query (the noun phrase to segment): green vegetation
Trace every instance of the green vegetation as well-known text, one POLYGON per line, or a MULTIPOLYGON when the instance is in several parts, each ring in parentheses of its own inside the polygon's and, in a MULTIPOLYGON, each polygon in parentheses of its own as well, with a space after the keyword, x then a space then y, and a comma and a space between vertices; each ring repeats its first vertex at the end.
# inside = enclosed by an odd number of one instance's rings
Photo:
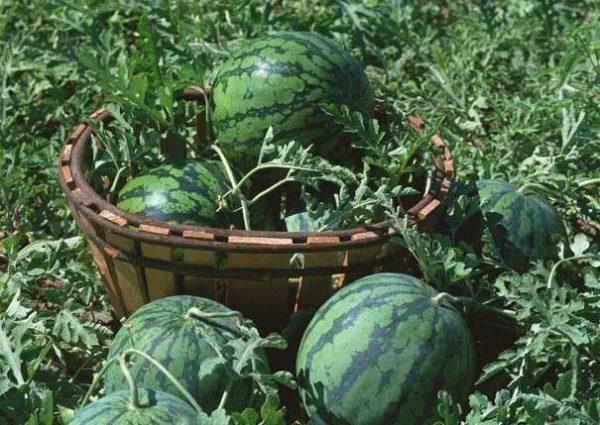
MULTIPOLYGON (((57 155, 71 128, 104 104, 117 119, 98 130, 105 147, 94 151, 94 186, 114 201, 119 189, 141 170, 159 166, 158 140, 192 143, 196 106, 176 98, 183 88, 211 83, 217 71, 239 44, 272 31, 315 31, 336 41, 363 65, 376 97, 382 99, 395 118, 416 114, 451 143, 459 180, 447 216, 438 232, 426 235, 403 228, 398 241, 414 255, 418 268, 404 271, 423 275, 423 280, 440 292, 452 294, 474 336, 476 351, 476 382, 467 403, 461 406, 447 393, 438 394, 437 406, 430 406, 443 424, 597 423, 600 418, 599 329, 600 258, 598 254, 600 161, 600 33, 597 1, 507 1, 413 2, 366 0, 360 2, 289 0, 139 2, 74 0, 38 2, 7 0, 0 5, 0 283, 0 424, 63 424, 79 406, 106 356, 117 325, 112 319, 101 282, 56 181, 57 155), (546 200, 559 214, 568 236, 556 260, 538 261, 522 275, 506 267, 488 230, 472 178, 506 180, 546 200)), ((306 193, 306 206, 313 228, 328 228, 370 221, 396 210, 389 202, 396 180, 411 170, 409 159, 425 139, 407 137, 398 121, 387 138, 373 123, 344 109, 324 108, 353 136, 355 148, 367 153, 372 142, 380 144, 355 180, 338 168, 327 177, 335 182, 337 205, 322 207, 306 193)), ((235 417, 238 423, 285 423, 277 400, 271 393, 259 411, 250 409, 235 417)), ((297 146, 289 162, 327 168, 297 146)), ((219 409, 211 418, 216 423, 228 415, 219 409)), ((265 345, 249 332, 245 342, 265 345)), ((284 155, 273 147, 269 162, 284 155)))

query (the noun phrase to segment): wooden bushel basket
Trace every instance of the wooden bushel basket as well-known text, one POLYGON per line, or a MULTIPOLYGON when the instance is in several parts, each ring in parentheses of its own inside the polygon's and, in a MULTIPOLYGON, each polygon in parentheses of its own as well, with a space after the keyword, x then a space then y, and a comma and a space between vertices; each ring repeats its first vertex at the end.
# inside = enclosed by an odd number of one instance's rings
MULTIPOLYGON (((169 223, 126 212, 109 203, 94 191, 86 179, 92 129, 89 125, 79 124, 69 137, 59 156, 59 180, 77 224, 89 243, 90 250, 103 278, 110 302, 117 317, 127 316, 144 304, 161 297, 178 294, 191 294, 214 299, 240 312, 257 323, 262 332, 281 330, 292 314, 299 309, 315 308, 322 304, 334 290, 359 276, 383 270, 390 263, 398 264, 408 257, 408 253, 389 241, 394 232, 391 221, 358 228, 315 233, 231 230, 169 223), (297 253, 305 254, 302 268, 291 264, 290 259, 297 253)), ((450 151, 440 137, 434 136, 430 141, 436 146, 433 164, 435 168, 429 192, 408 210, 413 225, 426 228, 435 224, 443 210, 443 201, 453 182, 453 164, 450 151)), ((201 91, 187 90, 182 97, 186 100, 203 102, 204 96, 201 91)), ((100 121, 108 119, 107 110, 101 109, 91 114, 91 120, 100 121)), ((411 117, 407 126, 416 131, 422 131, 421 121, 411 117)), ((204 132, 204 119, 198 119, 198 132, 204 132)))

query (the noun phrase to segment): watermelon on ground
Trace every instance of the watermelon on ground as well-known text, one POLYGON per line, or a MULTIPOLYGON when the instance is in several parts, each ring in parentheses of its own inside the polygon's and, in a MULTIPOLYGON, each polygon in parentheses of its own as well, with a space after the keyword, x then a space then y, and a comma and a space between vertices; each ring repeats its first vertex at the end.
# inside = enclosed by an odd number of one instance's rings
POLYGON ((139 214, 163 221, 197 225, 214 226, 225 225, 228 221, 225 213, 218 212, 218 199, 228 191, 228 180, 224 173, 221 163, 214 161, 201 161, 195 160, 182 163, 166 164, 151 170, 129 181, 119 193, 117 206, 127 212, 139 214))
POLYGON ((132 405, 130 391, 120 391, 109 394, 87 405, 77 413, 69 423, 69 425, 151 425, 162 424, 185 425, 197 425, 197 413, 188 403, 170 394, 152 389, 140 389, 138 392, 139 406, 135 407, 132 405))
MULTIPOLYGON (((189 314, 190 309, 195 308, 206 313, 216 313, 231 312, 228 308, 214 301, 198 297, 181 295, 163 298, 145 305, 136 311, 126 322, 116 335, 110 347, 109 359, 129 348, 134 348, 145 353, 162 364, 185 388, 198 403, 205 412, 212 412, 218 405, 229 380, 225 370, 211 382, 210 388, 199 383, 199 371, 202 364, 219 356, 217 349, 238 336, 235 319, 230 317, 215 318, 210 320, 201 320, 189 314)), ((155 388, 180 397, 180 393, 167 377, 147 360, 137 356, 132 356, 133 364, 129 368, 138 385, 148 388, 155 388)), ((232 411, 239 411, 248 406, 252 391, 251 383, 240 382, 233 387, 225 409, 232 411)), ((105 389, 107 393, 128 389, 128 385, 119 365, 113 362, 105 373, 105 389)), ((257 366, 264 370, 268 369, 266 355, 257 366)))
POLYGON ((214 81, 211 101, 212 107, 212 126, 222 148, 236 163, 246 164, 255 162, 268 127, 273 126, 275 140, 315 143, 323 151, 332 151, 341 133, 341 129, 332 118, 323 112, 320 105, 325 104, 345 105, 352 110, 371 115, 373 108, 373 96, 370 86, 362 68, 345 50, 333 41, 319 34, 304 32, 277 32, 263 38, 252 40, 234 52, 219 70, 214 81))
POLYGON ((318 310, 304 334, 297 359, 296 370, 300 386, 300 397, 305 410, 309 416, 318 418, 329 425, 421 424, 433 415, 438 392, 445 389, 458 401, 463 401, 470 391, 474 373, 474 346, 470 332, 458 311, 448 301, 435 298, 438 293, 431 287, 411 276, 391 273, 380 273, 361 278, 336 293, 318 310))
POLYGON ((481 203, 486 223, 501 257, 508 266, 519 271, 524 271, 529 268, 531 262, 539 260, 546 261, 556 258, 558 254, 558 242, 565 239, 565 231, 560 217, 550 204, 536 195, 520 193, 517 186, 503 181, 490 180, 477 183, 481 203))

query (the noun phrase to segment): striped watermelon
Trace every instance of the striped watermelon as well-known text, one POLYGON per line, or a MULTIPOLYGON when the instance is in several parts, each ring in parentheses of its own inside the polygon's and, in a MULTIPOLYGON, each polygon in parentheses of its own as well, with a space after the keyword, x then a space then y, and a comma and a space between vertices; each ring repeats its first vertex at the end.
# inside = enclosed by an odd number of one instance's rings
POLYGON ((504 262, 510 267, 519 271, 523 271, 529 268, 530 262, 538 260, 546 261, 556 258, 558 253, 557 243, 565 237, 565 231, 561 220, 557 212, 545 201, 537 196, 519 193, 517 186, 506 182, 493 180, 478 182, 479 195, 486 220, 496 246, 504 262))
POLYGON ((151 389, 139 389, 139 408, 132 405, 129 391, 120 391, 112 393, 89 404, 79 411, 68 424, 73 425, 129 425, 133 424, 140 425, 172 424, 177 425, 194 425, 198 423, 196 411, 187 403, 170 394, 151 389))
MULTIPOLYGON (((211 319, 211 323, 190 316, 188 312, 194 307, 204 312, 232 312, 228 308, 214 301, 194 296, 173 296, 157 300, 143 306, 133 314, 115 336, 109 351, 109 359, 128 348, 134 348, 144 352, 165 366, 196 400, 205 412, 212 412, 217 406, 228 381, 224 371, 221 379, 216 379, 210 389, 199 385, 199 370, 202 363, 217 356, 217 351, 208 342, 205 335, 210 334, 216 342, 217 347, 222 347, 229 341, 237 338, 237 330, 234 318, 223 318, 211 319)), ((155 388, 179 396, 180 392, 157 368, 141 357, 132 357, 135 363, 130 367, 131 373, 138 385, 147 388, 155 388)), ((251 386, 244 383, 234 386, 226 407, 232 411, 239 411, 248 406, 248 401, 251 397, 251 386)), ((105 389, 107 393, 128 389, 128 384, 118 364, 114 363, 107 370, 105 376, 105 389)), ((266 356, 259 368, 268 369, 266 356)))
POLYGON ((389 273, 379 273, 360 279, 339 291, 319 309, 306 330, 301 343, 296 365, 297 376, 300 383, 300 397, 307 414, 331 425, 420 424, 433 415, 438 391, 445 389, 457 400, 463 400, 469 394, 474 372, 474 347, 471 335, 459 312, 448 301, 435 299, 437 292, 431 287, 408 275, 389 273))
POLYGON ((276 140, 295 140, 308 143, 316 142, 324 151, 331 151, 342 130, 320 108, 320 104, 331 104, 346 105, 351 109, 371 115, 373 107, 373 98, 370 86, 362 68, 351 56, 332 40, 318 34, 301 32, 277 32, 265 37, 251 41, 239 49, 226 61, 218 72, 214 81, 212 96, 212 125, 222 147, 229 157, 241 160, 242 165, 256 158, 267 129, 272 125, 276 140))
POLYGON ((224 225, 227 221, 225 214, 217 212, 219 197, 228 190, 228 181, 219 162, 213 161, 188 161, 184 163, 163 165, 133 179, 126 184, 119 194, 117 206, 126 211, 143 215, 159 220, 175 222, 185 224, 194 224, 211 226, 224 225))

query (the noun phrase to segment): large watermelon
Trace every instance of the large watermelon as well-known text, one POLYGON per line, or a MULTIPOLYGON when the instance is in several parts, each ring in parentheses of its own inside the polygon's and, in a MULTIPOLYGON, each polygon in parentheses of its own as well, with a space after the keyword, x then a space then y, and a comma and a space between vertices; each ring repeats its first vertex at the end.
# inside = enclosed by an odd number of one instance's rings
POLYGON ((347 105, 350 109, 371 115, 373 107, 373 97, 369 83, 360 65, 335 42, 319 34, 300 32, 279 32, 249 42, 235 52, 221 67, 214 80, 212 96, 212 125, 220 144, 229 156, 247 163, 249 159, 255 160, 267 129, 272 125, 276 140, 295 140, 309 143, 316 142, 323 151, 331 151, 342 129, 320 109, 321 104, 347 105))
POLYGON ((539 260, 546 261, 557 257, 558 252, 557 243, 565 237, 565 231, 558 213, 545 201, 537 196, 519 193, 517 186, 503 181, 490 180, 477 183, 479 195, 486 221, 495 244, 504 262, 510 267, 519 271, 523 271, 527 269, 532 261, 539 260))
MULTIPOLYGON (((137 310, 128 320, 115 336, 109 351, 109 359, 128 348, 134 348, 144 352, 165 366, 197 401, 204 411, 211 412, 217 407, 229 379, 224 372, 219 379, 214 379, 210 388, 200 385, 199 370, 202 362, 215 358, 218 354, 205 337, 206 333, 210 334, 218 347, 222 347, 229 341, 236 338, 235 318, 216 318, 208 322, 189 315, 190 309, 194 307, 204 312, 232 312, 228 308, 214 301, 194 296, 171 296, 154 301, 137 310)), ((132 356, 134 363, 130 368, 132 375, 140 387, 155 388, 179 396, 180 392, 158 369, 144 358, 132 356)), ((232 389, 226 408, 232 411, 239 411, 246 407, 251 396, 251 385, 241 382, 232 389)), ((114 363, 107 370, 105 376, 105 388, 108 393, 128 388, 128 384, 118 364, 114 363)), ((267 359, 263 356, 260 368, 267 370, 267 359)))
POLYGON ((79 411, 69 423, 69 425, 150 425, 163 424, 186 425, 197 425, 197 413, 189 404, 170 394, 151 389, 140 389, 138 394, 139 406, 131 405, 130 391, 120 391, 112 393, 89 404, 79 411))
POLYGON ((329 425, 347 424, 358 425, 398 424, 420 424, 432 415, 438 392, 444 388, 457 400, 462 401, 469 394, 474 372, 474 348, 471 335, 459 312, 447 301, 433 298, 438 294, 433 288, 406 274, 381 273, 365 277, 340 290, 319 309, 304 334, 297 359, 296 370, 300 385, 301 400, 308 415, 317 417, 329 425))
POLYGON ((129 181, 123 188, 119 194, 117 206, 126 211, 143 215, 159 220, 175 222, 185 224, 193 224, 211 226, 225 225, 227 221, 226 214, 217 211, 219 197, 228 191, 228 181, 219 162, 213 161, 200 161, 196 160, 178 164, 169 164, 160 166, 129 181))

